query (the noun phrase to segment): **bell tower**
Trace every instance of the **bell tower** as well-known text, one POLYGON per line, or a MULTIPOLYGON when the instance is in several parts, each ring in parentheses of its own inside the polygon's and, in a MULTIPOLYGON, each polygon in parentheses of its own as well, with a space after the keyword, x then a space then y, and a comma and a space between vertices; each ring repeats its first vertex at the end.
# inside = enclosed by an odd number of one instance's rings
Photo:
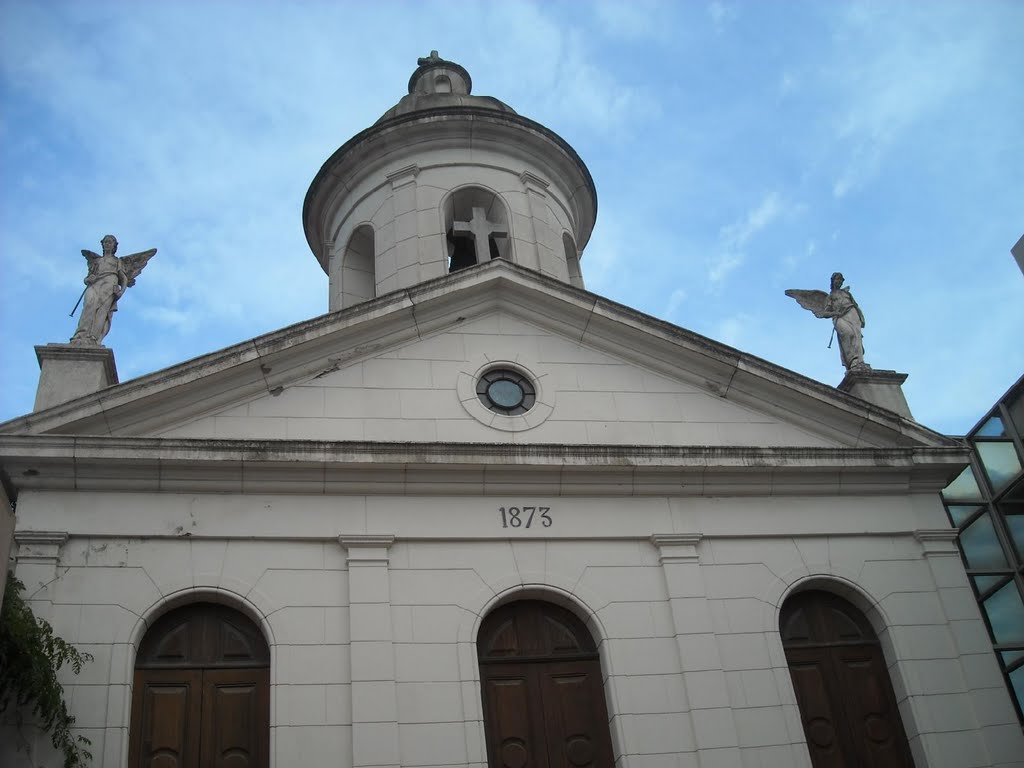
POLYGON ((307 241, 329 278, 329 309, 333 311, 494 259, 504 259, 583 288, 580 257, 593 229, 597 207, 596 189, 587 167, 565 139, 492 97, 472 95, 472 78, 461 65, 442 59, 434 52, 419 60, 404 97, 375 123, 346 142, 324 164, 312 182, 304 201, 303 220, 307 241))

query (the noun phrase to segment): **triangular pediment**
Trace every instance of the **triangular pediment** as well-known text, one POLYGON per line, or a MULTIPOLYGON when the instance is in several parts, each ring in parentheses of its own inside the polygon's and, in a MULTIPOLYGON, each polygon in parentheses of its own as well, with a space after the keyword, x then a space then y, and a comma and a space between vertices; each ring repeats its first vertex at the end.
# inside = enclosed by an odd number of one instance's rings
POLYGON ((327 440, 425 442, 508 442, 639 445, 691 445, 841 447, 837 438, 718 396, 697 385, 648 369, 637 363, 597 349, 523 319, 503 308, 439 331, 340 367, 326 366, 324 372, 280 390, 156 432, 154 436, 180 438, 327 440), (518 418, 491 411, 475 386, 480 373, 495 369, 521 371, 530 379, 537 399, 532 412, 518 418))
POLYGON ((907 419, 734 349, 503 261, 491 263, 333 313, 1 425, 2 433, 201 439, 566 444, 844 448, 950 445, 949 440, 907 419), (472 386, 479 372, 502 361, 527 373, 539 387, 537 408, 523 419, 492 418, 472 386))

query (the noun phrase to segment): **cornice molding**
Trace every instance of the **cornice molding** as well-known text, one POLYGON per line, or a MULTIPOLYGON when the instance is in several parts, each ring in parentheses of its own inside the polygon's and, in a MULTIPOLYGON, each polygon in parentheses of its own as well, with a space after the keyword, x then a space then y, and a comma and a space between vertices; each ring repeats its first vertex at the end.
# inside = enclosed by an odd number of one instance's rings
POLYGON ((965 466, 969 456, 963 443, 939 434, 905 418, 796 373, 596 295, 499 259, 297 324, 172 367, 0 425, 0 434, 58 433, 137 435, 156 433, 171 426, 321 374, 396 345, 448 328, 468 316, 502 309, 541 325, 550 321, 551 330, 664 375, 713 391, 725 398, 826 437, 840 445, 960 447, 965 466))
POLYGON ((327 441, 179 439, 87 436, 0 435, 0 460, 15 489, 118 490, 188 492, 200 487, 209 492, 253 493, 486 495, 506 493, 512 484, 520 491, 572 496, 710 496, 872 495, 938 491, 961 469, 967 458, 962 448, 764 448, 740 447, 478 443, 331 442, 327 441), (374 471, 370 480, 366 471, 371 465, 374 471))

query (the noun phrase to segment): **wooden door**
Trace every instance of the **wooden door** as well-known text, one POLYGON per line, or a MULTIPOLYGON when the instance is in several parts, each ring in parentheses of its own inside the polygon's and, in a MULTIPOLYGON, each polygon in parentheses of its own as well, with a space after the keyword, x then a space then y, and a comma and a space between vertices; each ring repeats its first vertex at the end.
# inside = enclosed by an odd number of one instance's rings
POLYGON ((780 622, 784 646, 814 768, 913 768, 913 762, 884 659, 876 635, 864 616, 854 606, 832 594, 814 591, 797 594, 784 605, 780 622))
POLYGON ((136 670, 131 731, 130 765, 158 768, 183 768, 199 765, 202 674, 200 670, 178 669, 172 670, 136 670))
POLYGON ((156 623, 142 642, 137 660, 130 732, 129 767, 136 768, 266 768, 269 764, 269 651, 257 628, 241 615, 222 606, 197 604, 172 612, 156 623))
POLYGON ((599 660, 591 635, 577 618, 562 608, 538 601, 522 601, 499 608, 484 621, 478 640, 488 758, 491 768, 613 768, 610 734, 599 660))

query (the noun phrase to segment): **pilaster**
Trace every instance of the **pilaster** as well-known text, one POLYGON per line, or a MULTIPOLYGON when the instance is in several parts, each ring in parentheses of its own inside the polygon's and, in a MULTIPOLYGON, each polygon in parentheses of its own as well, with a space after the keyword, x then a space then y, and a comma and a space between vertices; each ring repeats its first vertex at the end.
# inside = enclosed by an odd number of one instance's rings
POLYGON ((421 281, 419 237, 419 216, 417 206, 417 177, 420 171, 419 166, 414 163, 386 175, 391 185, 395 236, 395 272, 398 288, 410 287, 421 281))
POLYGON ((568 275, 560 275, 554 265, 555 254, 552 250, 553 239, 548 220, 547 200, 549 183, 528 171, 523 171, 519 177, 526 194, 532 230, 529 234, 533 240, 532 246, 521 239, 521 233, 517 233, 517 244, 516 257, 519 264, 552 276, 566 279, 568 275))
POLYGON ((349 594, 352 719, 352 768, 397 768, 400 763, 396 684, 390 599, 388 551, 395 537, 387 535, 355 535, 339 537, 339 542, 347 551, 349 594))
POLYGON ((699 543, 702 537, 699 533, 655 534, 650 539, 658 549, 670 603, 684 686, 700 765, 710 768, 714 766, 737 766, 742 764, 737 729, 728 697, 728 688, 719 651, 700 567, 699 543))
MULTIPOLYGON (((15 523, 15 515, 7 493, 3 478, 0 478, 0 564, 4 564, 5 568, 9 560, 13 538, 15 523)), ((0 605, 2 602, 7 579, 0 581, 0 605)))
POLYGON ((33 602, 33 612, 41 618, 49 619, 52 611, 52 585, 57 577, 57 567, 63 546, 70 536, 65 532, 41 531, 16 531, 13 536, 16 549, 16 575, 25 586, 25 597, 33 602))

